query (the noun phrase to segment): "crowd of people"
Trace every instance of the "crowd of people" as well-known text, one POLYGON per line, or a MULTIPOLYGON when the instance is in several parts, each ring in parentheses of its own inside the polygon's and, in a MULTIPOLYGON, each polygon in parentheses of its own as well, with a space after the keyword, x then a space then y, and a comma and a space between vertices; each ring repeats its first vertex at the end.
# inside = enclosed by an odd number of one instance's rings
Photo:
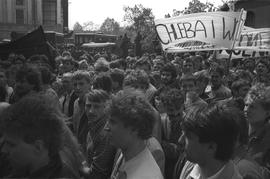
POLYGON ((141 56, 134 56, 130 50, 125 58, 106 53, 91 54, 84 52, 79 57, 68 51, 63 51, 61 56, 55 58, 55 69, 50 64, 46 55, 34 55, 27 59, 21 54, 10 54, 8 59, 2 59, 0 69, 0 178, 80 178, 103 179, 221 179, 270 179, 270 174, 270 60, 270 56, 253 58, 231 59, 226 58, 218 59, 215 52, 196 52, 161 55, 145 53, 141 56))

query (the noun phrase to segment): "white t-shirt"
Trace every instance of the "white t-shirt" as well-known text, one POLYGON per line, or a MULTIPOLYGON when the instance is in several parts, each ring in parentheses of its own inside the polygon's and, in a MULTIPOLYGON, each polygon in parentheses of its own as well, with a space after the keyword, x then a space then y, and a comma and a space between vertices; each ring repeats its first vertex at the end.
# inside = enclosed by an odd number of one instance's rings
POLYGON ((146 148, 136 156, 131 159, 128 161, 124 161, 122 153, 119 157, 117 161, 114 169, 111 176, 111 179, 163 179, 162 173, 161 172, 151 153, 148 148, 146 148), (119 164, 121 166, 118 168, 119 164))

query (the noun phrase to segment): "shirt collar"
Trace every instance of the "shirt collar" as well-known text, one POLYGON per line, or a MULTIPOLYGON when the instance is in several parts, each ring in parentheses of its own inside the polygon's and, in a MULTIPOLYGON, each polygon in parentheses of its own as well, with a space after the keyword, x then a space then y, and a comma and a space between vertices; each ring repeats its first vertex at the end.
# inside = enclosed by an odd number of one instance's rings
POLYGON ((217 179, 224 178, 228 179, 233 177, 232 176, 236 173, 235 172, 234 164, 230 161, 224 165, 218 172, 211 176, 206 178, 202 176, 200 168, 198 164, 195 165, 192 170, 190 174, 188 175, 191 177, 195 179, 217 179))

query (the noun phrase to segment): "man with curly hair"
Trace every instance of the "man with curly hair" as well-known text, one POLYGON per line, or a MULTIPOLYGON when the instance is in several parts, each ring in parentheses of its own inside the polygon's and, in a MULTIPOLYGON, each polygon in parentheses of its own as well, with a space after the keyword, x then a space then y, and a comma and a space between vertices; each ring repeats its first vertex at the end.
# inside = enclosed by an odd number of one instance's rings
POLYGON ((151 136, 154 123, 155 117, 153 110, 150 104, 142 97, 135 92, 130 90, 126 90, 121 93, 119 93, 114 97, 112 101, 111 114, 111 118, 109 119, 105 128, 107 130, 111 140, 112 144, 121 149, 121 153, 117 160, 112 173, 111 178, 139 178, 158 179, 162 179, 163 177, 159 167, 156 162, 146 145, 145 140, 151 136))

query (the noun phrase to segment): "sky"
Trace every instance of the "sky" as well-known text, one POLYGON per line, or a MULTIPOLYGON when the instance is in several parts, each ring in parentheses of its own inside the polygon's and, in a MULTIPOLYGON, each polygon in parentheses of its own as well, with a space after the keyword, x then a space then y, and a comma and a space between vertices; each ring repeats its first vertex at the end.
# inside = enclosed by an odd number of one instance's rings
MULTIPOLYGON (((112 18, 118 22, 122 25, 125 24, 123 18, 125 14, 123 8, 125 6, 134 7, 135 4, 142 4, 144 7, 151 8, 154 15, 156 19, 163 18, 165 14, 172 13, 173 9, 182 10, 186 7, 188 7, 188 3, 192 0, 69 0, 69 28, 72 29, 75 23, 78 22, 82 24, 86 22, 92 21, 94 24, 101 25, 107 17, 112 18)), ((212 3, 216 6, 223 5, 222 0, 199 0, 204 3, 208 1, 212 3)))

